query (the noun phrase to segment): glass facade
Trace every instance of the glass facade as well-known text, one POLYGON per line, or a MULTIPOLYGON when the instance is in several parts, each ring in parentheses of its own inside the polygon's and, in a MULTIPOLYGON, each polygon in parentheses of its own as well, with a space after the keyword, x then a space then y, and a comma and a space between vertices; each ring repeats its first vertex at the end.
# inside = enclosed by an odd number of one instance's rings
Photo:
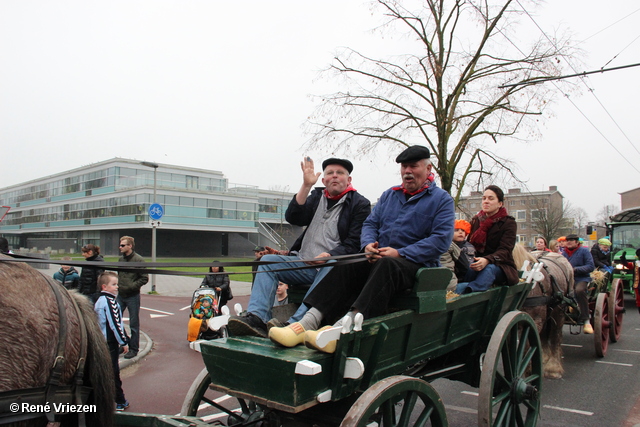
MULTIPOLYGON (((49 236, 54 231, 76 230, 79 225, 89 231, 95 226, 105 227, 111 225, 120 227, 134 224, 149 227, 148 207, 154 202, 154 170, 135 161, 123 159, 114 159, 93 165, 0 190, 0 205, 11 206, 11 211, 0 224, 0 233, 7 234, 28 230, 49 236)), ((168 165, 160 165, 156 172, 156 202, 164 206, 163 224, 188 229, 197 229, 201 227, 218 230, 257 232, 258 222, 282 219, 292 194, 288 193, 272 194, 268 191, 261 192, 256 186, 230 184, 221 172, 185 168, 168 165)))

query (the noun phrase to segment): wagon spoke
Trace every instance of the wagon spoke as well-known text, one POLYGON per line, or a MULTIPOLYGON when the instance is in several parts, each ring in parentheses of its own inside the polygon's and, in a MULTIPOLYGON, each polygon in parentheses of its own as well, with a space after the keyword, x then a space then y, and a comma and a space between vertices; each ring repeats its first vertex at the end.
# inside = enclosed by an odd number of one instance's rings
MULTIPOLYGON (((426 426, 434 410, 434 409, 433 405, 428 405, 416 420, 415 426, 426 426)), ((408 425, 409 420, 407 420, 407 424, 402 424, 403 427, 408 425)), ((400 427, 400 424, 397 426, 400 427)))
POLYGON ((524 427, 523 416, 520 407, 517 405, 515 405, 514 412, 514 416, 516 424, 520 427, 524 427))
POLYGON ((397 426, 406 426, 408 425, 412 409, 413 409, 416 404, 418 397, 417 393, 412 391, 408 393, 404 400, 403 405, 402 412, 397 426))
POLYGON ((494 385, 494 389, 509 389, 510 387, 510 383, 501 372, 497 372, 495 373, 496 377, 496 384, 494 385))
POLYGON ((516 360, 522 360, 524 354, 527 348, 528 344, 528 337, 530 332, 530 328, 524 327, 523 326, 518 346, 516 360))
POLYGON ((510 394, 510 390, 506 390, 496 395, 493 399, 493 406, 495 406, 503 403, 509 398, 510 394))
POLYGON ((503 401, 497 413, 495 421, 494 420, 494 425, 504 425, 506 419, 510 418, 510 406, 511 406, 509 401, 503 401))
POLYGON ((393 403, 391 399, 387 400, 387 401, 383 402, 381 406, 383 426, 391 426, 395 425, 395 408, 393 403))
POLYGON ((532 359, 535 355, 537 353, 537 349, 530 347, 527 353, 524 357, 519 359, 520 360, 519 367, 517 374, 518 377, 522 377, 532 359))

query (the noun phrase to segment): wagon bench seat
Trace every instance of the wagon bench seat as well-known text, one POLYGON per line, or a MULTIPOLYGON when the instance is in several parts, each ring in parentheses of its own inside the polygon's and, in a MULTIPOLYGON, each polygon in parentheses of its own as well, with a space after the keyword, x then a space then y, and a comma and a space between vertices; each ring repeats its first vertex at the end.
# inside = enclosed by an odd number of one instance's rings
POLYGON ((316 404, 316 397, 327 389, 330 379, 331 365, 333 361, 332 355, 317 352, 302 346, 291 348, 276 347, 269 339, 243 336, 210 341, 201 343, 203 359, 212 381, 211 387, 219 391, 235 396, 248 399, 267 406, 289 412, 296 413, 316 404), (295 373, 297 363, 309 361, 320 365, 321 371, 314 375, 301 375, 295 373))

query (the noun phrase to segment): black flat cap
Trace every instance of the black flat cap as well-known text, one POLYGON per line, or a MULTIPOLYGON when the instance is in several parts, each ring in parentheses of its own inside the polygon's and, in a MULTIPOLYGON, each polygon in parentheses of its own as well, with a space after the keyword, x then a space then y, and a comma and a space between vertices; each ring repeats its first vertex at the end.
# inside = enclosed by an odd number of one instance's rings
POLYGON ((573 240, 577 241, 579 240, 579 236, 575 234, 570 234, 566 236, 566 239, 569 240, 573 240))
POLYGON ((335 164, 343 166, 347 171, 348 171, 350 175, 353 169, 353 165, 349 160, 336 158, 330 158, 322 162, 322 170, 327 169, 325 168, 329 165, 335 164))
POLYGON ((430 156, 430 152, 428 148, 420 145, 413 145, 405 150, 397 156, 396 161, 398 163, 405 163, 417 161, 423 159, 428 159, 430 156))

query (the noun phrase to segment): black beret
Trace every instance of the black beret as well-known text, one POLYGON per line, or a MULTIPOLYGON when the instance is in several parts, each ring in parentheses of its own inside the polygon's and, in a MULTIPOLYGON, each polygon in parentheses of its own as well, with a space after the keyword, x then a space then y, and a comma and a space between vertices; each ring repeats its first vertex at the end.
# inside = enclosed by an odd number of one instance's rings
POLYGON ((322 170, 324 171, 328 165, 335 164, 343 166, 347 171, 348 171, 350 175, 353 169, 353 165, 349 160, 336 158, 330 158, 322 162, 322 170))
POLYGON ((420 145, 413 145, 406 149, 396 157, 396 163, 404 163, 417 161, 423 159, 428 159, 430 156, 430 152, 428 148, 420 145))

